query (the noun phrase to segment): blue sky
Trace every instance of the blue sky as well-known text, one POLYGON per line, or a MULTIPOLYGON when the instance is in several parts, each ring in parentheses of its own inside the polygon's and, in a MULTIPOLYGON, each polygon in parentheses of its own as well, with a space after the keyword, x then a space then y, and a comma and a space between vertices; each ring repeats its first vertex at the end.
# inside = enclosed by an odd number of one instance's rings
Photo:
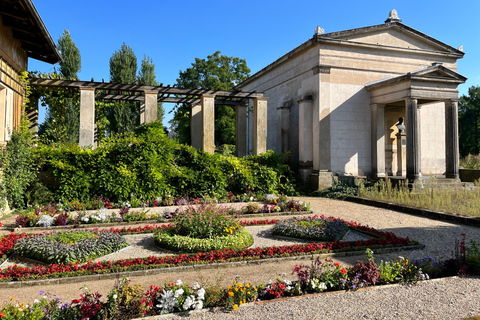
MULTIPOLYGON (((460 94, 466 94, 469 86, 480 85, 480 25, 479 20, 480 0, 452 1, 411 0, 395 1, 286 1, 282 0, 232 1, 188 1, 146 0, 142 1, 106 0, 33 0, 36 7, 54 41, 58 40, 64 29, 68 29, 81 54, 82 68, 78 78, 82 80, 109 80, 109 60, 112 54, 121 47, 123 42, 132 47, 140 64, 144 54, 152 58, 156 68, 157 81, 165 85, 175 83, 179 73, 189 67, 196 57, 203 58, 219 50, 225 55, 245 58, 253 74, 289 51, 311 38, 318 24, 326 33, 385 23, 390 10, 396 9, 403 23, 456 48, 462 45, 466 54, 458 63, 458 72, 468 78, 466 84, 459 86, 460 94)), ((30 59, 29 69, 52 73, 54 66, 30 59)), ((168 112, 174 105, 163 104, 167 112, 164 124, 172 117, 168 112)), ((41 122, 45 111, 41 109, 41 122)))

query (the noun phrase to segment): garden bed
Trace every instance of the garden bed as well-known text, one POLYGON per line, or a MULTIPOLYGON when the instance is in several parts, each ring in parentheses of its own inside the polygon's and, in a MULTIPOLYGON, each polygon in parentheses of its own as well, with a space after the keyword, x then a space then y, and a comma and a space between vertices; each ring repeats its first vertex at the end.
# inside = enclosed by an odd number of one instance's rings
MULTIPOLYGON (((317 254, 324 253, 341 252, 361 250, 367 248, 381 248, 386 247, 399 249, 419 244, 407 238, 400 238, 389 232, 384 232, 352 222, 346 222, 351 228, 378 238, 363 241, 347 242, 336 241, 328 243, 315 243, 263 248, 252 248, 239 251, 230 250, 216 251, 186 255, 173 255, 158 257, 151 256, 147 258, 126 259, 117 261, 107 261, 94 263, 88 262, 84 264, 72 263, 64 265, 52 264, 47 267, 41 266, 32 268, 10 267, 0 271, 0 281, 16 281, 32 279, 42 279, 111 273, 141 270, 147 271, 152 269, 167 268, 178 266, 197 265, 228 262, 242 262, 275 258, 317 254)), ((18 239, 29 236, 26 234, 11 233, 0 240, 0 255, 8 254, 18 239)), ((110 231, 122 234, 145 233, 160 229, 166 228, 170 225, 154 225, 135 228, 111 228, 110 231)), ((275 223, 279 220, 261 220, 257 221, 241 221, 241 225, 261 225, 275 223)))

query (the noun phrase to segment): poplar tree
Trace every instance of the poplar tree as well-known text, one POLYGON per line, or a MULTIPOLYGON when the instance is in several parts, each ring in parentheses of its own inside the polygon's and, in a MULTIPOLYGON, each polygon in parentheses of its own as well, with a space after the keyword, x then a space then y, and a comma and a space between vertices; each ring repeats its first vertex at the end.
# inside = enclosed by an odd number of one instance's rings
MULTIPOLYGON (((142 60, 139 72, 138 71, 137 83, 140 85, 158 86, 158 82, 156 80, 155 66, 152 59, 144 55, 144 57, 142 60)), ((162 103, 157 103, 157 121, 163 122, 164 115, 164 111, 162 103)))

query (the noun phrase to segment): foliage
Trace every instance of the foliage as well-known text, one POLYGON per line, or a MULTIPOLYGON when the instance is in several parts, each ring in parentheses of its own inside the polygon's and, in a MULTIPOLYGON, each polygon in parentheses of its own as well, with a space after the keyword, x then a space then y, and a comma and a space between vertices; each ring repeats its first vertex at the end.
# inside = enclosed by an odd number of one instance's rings
POLYGON ((209 204, 204 204, 196 207, 190 206, 178 213, 175 219, 174 233, 180 235, 200 239, 210 239, 222 236, 232 235, 240 226, 235 217, 228 215, 228 207, 217 207, 215 203, 211 203, 209 204))
MULTIPOLYGON (((43 106, 48 106, 48 109, 45 120, 39 127, 39 134, 41 141, 48 144, 53 143, 78 143, 79 135, 79 123, 80 107, 79 94, 78 90, 62 88, 40 87, 34 87, 34 97, 41 100, 43 106)), ((58 40, 58 47, 64 61, 60 63, 60 73, 49 74, 49 78, 59 79, 76 80, 81 67, 81 56, 78 48, 73 41, 69 32, 66 28, 58 40)), ((38 106, 31 106, 36 109, 38 106)))
MULTIPOLYGON (((139 124, 140 110, 138 102, 122 101, 117 101, 117 102, 109 104, 104 110, 109 123, 108 128, 108 132, 110 136, 126 132, 132 132, 139 124)), ((137 81, 137 59, 131 47, 123 43, 120 49, 115 51, 115 52, 110 58, 109 67, 110 65, 110 81, 114 83, 133 84, 137 81)))
POLYGON ((348 225, 341 220, 335 219, 324 219, 316 217, 296 217, 284 220, 276 224, 272 230, 272 234, 290 237, 322 241, 332 241, 341 239, 349 229, 348 225))
MULTIPOLYGON (((195 89, 207 88, 211 90, 232 90, 235 85, 245 80, 249 75, 250 71, 245 60, 235 57, 222 56, 220 50, 204 59, 196 58, 192 66, 184 71, 180 71, 177 83, 179 87, 195 89)), ((215 143, 218 147, 224 144, 235 144, 235 110, 228 106, 215 106, 215 143)), ((184 104, 176 108, 174 117, 172 121, 176 126, 177 138, 181 143, 190 144, 190 128, 191 106, 184 104)))
POLYGON ((240 251, 252 245, 254 241, 253 236, 245 229, 241 228, 237 229, 235 233, 230 235, 218 236, 214 238, 195 238, 176 234, 173 228, 156 231, 154 234, 154 241, 157 246, 177 252, 208 252, 218 250, 230 249, 236 251, 240 251))
POLYGON ((117 251, 129 245, 124 238, 118 234, 107 231, 91 231, 88 236, 83 232, 78 236, 71 235, 69 231, 67 235, 47 234, 34 235, 23 238, 16 242, 15 247, 16 253, 22 256, 49 263, 69 263, 77 261, 83 262, 113 252, 117 251), (62 241, 70 239, 68 243, 62 241))
POLYGON ((62 56, 63 60, 60 64, 60 73, 64 79, 71 80, 76 80, 78 77, 78 73, 81 69, 81 59, 80 52, 78 48, 75 44, 72 39, 69 31, 66 28, 63 33, 60 37, 58 41, 58 48, 62 56))
POLYGON ((480 169, 480 154, 475 155, 469 154, 467 156, 460 159, 460 166, 466 169, 480 169))
POLYGON ((18 130, 14 130, 11 136, 11 140, 7 144, 6 150, 2 160, 2 166, 4 170, 3 175, 3 179, 5 186, 7 198, 11 207, 19 209, 25 208, 27 204, 26 202, 25 195, 30 184, 34 181, 38 168, 36 162, 33 157, 31 146, 33 142, 32 139, 32 134, 28 130, 22 131, 18 130))
POLYGON ((470 154, 479 154, 480 152, 480 86, 471 86, 468 90, 468 95, 463 95, 460 99, 458 107, 459 137, 459 145, 460 155, 464 157, 470 154))
POLYGON ((292 273, 296 275, 303 291, 312 292, 316 286, 323 287, 319 284, 321 283, 325 284, 325 289, 331 289, 342 288, 346 281, 348 271, 337 262, 334 263, 332 259, 327 258, 323 261, 318 257, 312 261, 311 266, 301 265, 296 265, 292 273), (316 284, 315 287, 312 286, 316 284))
POLYGON ((161 123, 153 123, 138 127, 135 132, 106 139, 96 150, 83 149, 74 145, 45 146, 40 144, 33 152, 34 157, 28 160, 41 165, 41 174, 36 179, 48 182, 48 186, 57 201, 71 202, 75 199, 84 202, 92 200, 92 195, 109 198, 113 202, 129 201, 133 204, 134 199, 145 202, 151 199, 162 198, 165 202, 170 198, 172 204, 175 197, 188 196, 194 198, 206 195, 227 197, 228 191, 243 193, 247 188, 255 192, 281 192, 292 188, 288 179, 283 183, 284 176, 289 174, 289 167, 277 161, 277 156, 272 150, 264 154, 241 159, 234 157, 226 157, 216 154, 212 155, 178 143, 166 137, 161 123))
POLYGON ((480 273, 480 249, 478 244, 473 240, 471 240, 470 245, 466 245, 466 262, 468 266, 469 270, 469 272, 475 274, 479 275, 480 273))
POLYGON ((337 179, 333 179, 332 186, 328 188, 321 190, 317 190, 312 193, 312 196, 316 196, 321 197, 335 199, 344 199, 348 196, 358 196, 358 186, 353 186, 343 183, 337 179))
POLYGON ((385 262, 382 260, 379 266, 380 274, 380 276, 379 283, 384 284, 397 282, 398 276, 401 271, 401 267, 399 263, 396 261, 389 261, 385 262))
POLYGON ((166 283, 163 289, 160 290, 157 299, 156 309, 158 314, 164 314, 177 311, 196 310, 200 310, 203 308, 205 297, 205 289, 196 283, 191 287, 179 280, 174 283, 166 283))
POLYGON ((359 260, 352 266, 351 270, 351 274, 357 280, 354 282, 362 283, 366 285, 375 285, 379 280, 381 274, 379 269, 374 262, 373 253, 369 248, 366 252, 367 256, 367 261, 363 261, 359 260))

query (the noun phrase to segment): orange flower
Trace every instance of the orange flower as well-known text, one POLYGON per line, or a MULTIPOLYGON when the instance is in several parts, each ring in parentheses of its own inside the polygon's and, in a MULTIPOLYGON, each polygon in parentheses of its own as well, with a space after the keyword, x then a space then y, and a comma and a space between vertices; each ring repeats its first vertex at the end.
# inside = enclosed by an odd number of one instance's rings
POLYGON ((234 310, 237 310, 238 309, 238 305, 236 304, 234 304, 233 307, 234 310))
POLYGON ((234 295, 235 294, 231 291, 228 292, 229 296, 233 297, 234 295))
POLYGON ((337 267, 339 267, 341 264, 338 262, 337 261, 334 265, 337 267))
POLYGON ((341 273, 346 274, 347 274, 347 270, 344 268, 343 267, 340 271, 341 273))

